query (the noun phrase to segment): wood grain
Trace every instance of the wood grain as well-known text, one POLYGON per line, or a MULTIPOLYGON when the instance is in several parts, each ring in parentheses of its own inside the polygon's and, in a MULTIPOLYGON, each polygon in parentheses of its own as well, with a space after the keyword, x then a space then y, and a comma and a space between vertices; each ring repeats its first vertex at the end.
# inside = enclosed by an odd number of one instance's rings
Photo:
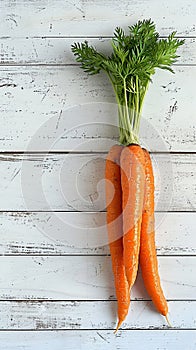
MULTIPOLYGON (((0 283, 0 300, 8 299, 17 300, 29 299, 74 300, 111 300, 115 299, 115 295, 110 256, 53 256, 48 257, 8 256, 0 257, 0 263, 1 274, 0 283)), ((162 257, 158 258, 162 283, 167 299, 171 300, 190 300, 195 299, 196 288, 195 273, 196 259, 193 257, 162 257)), ((150 300, 143 285, 143 283, 140 272, 137 281, 133 288, 132 299, 141 299, 150 300)))
POLYGON ((87 330, 53 331, 47 331, 47 333, 40 331, 33 332, 27 331, 19 332, 21 331, 1 331, 0 334, 1 350, 22 350, 34 350, 38 348, 45 350, 54 348, 56 350, 62 350, 62 348, 72 350, 78 349, 83 350, 89 348, 97 350, 111 350, 111 348, 118 350, 122 349, 123 344, 123 350, 130 350, 130 342, 134 349, 143 350, 145 346, 145 350, 172 350, 175 348, 179 350, 195 350, 195 330, 145 330, 133 330, 119 331, 115 337, 111 330, 87 330))
MULTIPOLYGON (((2 317, 0 321, 1 330, 6 329, 36 330, 41 329, 45 330, 66 329, 115 329, 116 321, 116 312, 117 306, 115 301, 99 302, 101 301, 93 302, 33 302, 5 302, 0 303, 2 317)), ((133 301, 130 308, 128 316, 122 327, 124 329, 167 329, 167 324, 165 318, 154 310, 153 302, 147 301, 133 301)), ((195 329, 196 324, 194 315, 196 311, 196 302, 190 301, 171 301, 168 303, 171 321, 174 329, 183 328, 195 329)))
MULTIPOLYGON (((32 154, 26 155, 14 154, 2 154, 0 158, 0 175, 1 179, 0 190, 0 210, 25 211, 50 211, 54 210, 67 211, 101 211, 105 210, 105 183, 104 178, 105 160, 106 154, 32 154)), ((196 206, 195 199, 195 168, 196 154, 153 154, 152 157, 154 166, 155 178, 155 189, 156 211, 194 211, 196 206)))
MULTIPOLYGON (((118 131, 117 108, 111 86, 106 78, 102 73, 94 77, 87 76, 78 66, 68 67, 0 67, 0 96, 1 104, 0 108, 1 118, 0 141, 0 151, 46 151, 50 150, 57 151, 106 151, 118 138, 118 131)), ((159 70, 156 75, 146 97, 140 135, 141 143, 152 151, 169 152, 167 151, 190 152, 196 151, 195 130, 193 118, 196 108, 194 82, 196 78, 196 67, 175 67, 176 74, 159 70)))
POLYGON ((142 0, 125 1, 111 0, 105 1, 95 0, 11 1, 0 2, 0 113, 1 117, 0 140, 0 270, 0 346, 1 350, 70 349, 115 350, 134 348, 140 350, 192 350, 196 348, 195 335, 196 324, 195 319, 196 306, 195 253, 196 249, 195 232, 195 155, 196 150, 194 117, 196 108, 195 90, 196 70, 196 53, 195 49, 196 31, 196 3, 191 0, 168 1, 142 0), (104 75, 89 78, 75 63, 70 48, 72 42, 86 39, 107 53, 108 41, 117 25, 127 28, 138 20, 152 17, 162 37, 177 29, 177 36, 185 38, 185 44, 179 51, 180 57, 174 75, 159 71, 154 78, 145 102, 140 136, 142 145, 159 154, 152 153, 156 182, 156 199, 157 247, 161 279, 166 296, 169 300, 170 318, 174 329, 168 329, 163 317, 156 313, 145 291, 140 272, 132 294, 131 309, 123 329, 115 336, 116 305, 105 224, 103 171, 105 155, 97 152, 106 152, 118 138, 116 104, 110 85, 104 75), (24 156, 16 152, 28 152, 24 156), (55 152, 48 156, 47 151, 55 152))
MULTIPOLYGON (((109 254, 109 249, 107 243, 106 214, 102 212, 89 213, 87 212, 61 212, 57 213, 47 212, 0 212, 0 255, 61 255, 72 254, 74 255, 81 254, 85 255, 90 254, 109 254), (62 225, 57 225, 57 217, 62 222, 62 225)), ((155 215, 156 225, 156 233, 157 255, 196 255, 196 238, 194 226, 196 213, 171 213, 160 212, 155 215)))
MULTIPOLYGON (((63 65, 76 64, 75 58, 71 51, 71 45, 75 42, 80 42, 87 40, 89 44, 95 46, 100 51, 107 55, 111 52, 110 44, 111 38, 96 38, 88 37, 81 39, 77 37, 69 38, 56 37, 54 38, 43 37, 41 38, 37 37, 33 38, 29 37, 24 38, 0 37, 0 65, 16 65, 63 65)), ((177 64, 190 65, 196 64, 196 43, 195 38, 185 38, 185 44, 179 48, 178 53, 179 56, 177 64)))
POLYGON ((17 2, 17 6, 14 1, 2 2, 0 8, 2 15, 2 19, 0 23, 0 28, 1 36, 12 36, 16 37, 35 36, 62 36, 111 35, 114 29, 117 25, 126 27, 135 23, 138 19, 151 18, 156 22, 158 31, 163 35, 167 34, 176 29, 179 35, 195 36, 195 23, 196 13, 195 2, 188 0, 179 0, 178 2, 161 0, 158 5, 155 0, 144 1, 136 0, 132 2, 128 1, 119 2, 118 0, 106 1, 95 0, 85 1, 65 0, 47 1, 43 0, 37 1, 30 0, 30 1, 17 2))

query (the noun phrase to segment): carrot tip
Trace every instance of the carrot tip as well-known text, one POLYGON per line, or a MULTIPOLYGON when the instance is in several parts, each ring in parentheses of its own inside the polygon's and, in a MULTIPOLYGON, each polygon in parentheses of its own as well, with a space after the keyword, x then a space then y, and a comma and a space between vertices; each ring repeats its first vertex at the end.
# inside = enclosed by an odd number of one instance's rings
POLYGON ((120 327, 123 321, 124 320, 119 320, 116 328, 114 332, 114 334, 116 334, 120 327))
POLYGON ((165 317, 168 324, 168 326, 172 328, 172 326, 169 320, 168 315, 168 313, 165 317))

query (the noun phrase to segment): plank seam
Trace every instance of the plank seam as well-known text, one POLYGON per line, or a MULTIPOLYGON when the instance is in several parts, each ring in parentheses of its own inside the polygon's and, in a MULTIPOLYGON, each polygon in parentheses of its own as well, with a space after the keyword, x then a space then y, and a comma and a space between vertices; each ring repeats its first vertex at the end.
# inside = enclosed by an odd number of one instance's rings
MULTIPOLYGON (((60 36, 55 35, 53 36, 48 35, 44 36, 6 36, 2 36, 1 35, 0 40, 13 39, 11 40, 18 39, 58 39, 111 39, 115 37, 111 35, 97 35, 89 36, 91 35, 81 36, 83 35, 79 36, 68 36, 58 35, 60 36)), ((175 38, 184 39, 192 39, 196 38, 196 36, 189 36, 183 35, 185 36, 176 35, 175 38)), ((169 36, 160 35, 159 38, 162 39, 166 38, 169 36)))
MULTIPOLYGON (((4 328, 6 329, 0 329, 0 332, 30 332, 28 331, 35 332, 46 332, 50 331, 57 332, 64 331, 62 332, 73 331, 99 331, 113 331, 116 329, 114 328, 65 328, 48 328, 40 329, 42 328, 30 329, 26 328, 19 329, 21 328, 13 329, 8 329, 4 328)), ((178 327, 166 328, 166 326, 161 328, 156 327, 142 328, 132 328, 120 329, 119 332, 139 331, 143 330, 141 331, 171 331, 195 331, 196 329, 196 328, 180 328, 178 327)))
MULTIPOLYGON (((25 253, 23 254, 19 253, 15 254, 11 253, 12 254, 0 254, 0 258, 3 257, 44 257, 110 257, 110 255, 109 253, 103 254, 75 254, 67 253, 69 254, 64 253, 60 254, 59 253, 53 254, 46 254, 40 253, 42 254, 34 253, 36 254, 30 253, 25 253)), ((196 257, 196 254, 161 254, 157 253, 157 256, 166 258, 169 257, 173 258, 178 257, 182 257, 186 258, 190 257, 196 257)), ((0 245, 1 247, 1 243, 0 245)))
MULTIPOLYGON (((3 213, 19 213, 23 214, 36 213, 74 213, 85 213, 89 214, 102 213, 106 213, 106 211, 77 211, 69 210, 71 211, 63 210, 36 210, 29 210, 31 211, 23 210, 19 210, 21 211, 15 210, 1 210, 0 208, 0 214, 3 213)), ((196 211, 185 210, 183 211, 176 210, 170 211, 156 211, 155 209, 155 213, 177 213, 182 214, 180 213, 192 214, 196 214, 196 211)))
MULTIPOLYGON (((70 63, 66 64, 62 63, 56 64, 58 63, 10 63, 10 64, 6 62, 7 63, 2 63, 1 61, 0 66, 1 67, 70 67, 80 67, 80 64, 74 63, 70 63)), ((174 64, 171 66, 180 67, 194 67, 196 66, 196 62, 195 64, 174 64)))
MULTIPOLYGON (((106 154, 109 152, 107 151, 62 151, 17 151, 1 151, 0 149, 0 156, 3 155, 13 156, 22 155, 33 155, 31 156, 38 155, 44 155, 42 156, 51 155, 68 155, 66 154, 75 155, 91 155, 102 154, 106 154)), ((177 155, 196 155, 196 151, 167 151, 169 152, 163 151, 152 151, 151 154, 158 154, 162 155, 166 154, 177 155)))
MULTIPOLYGON (((71 300, 69 299, 0 299, 0 304, 3 303, 26 303, 30 304, 30 303, 34 304, 47 303, 92 303, 96 302, 103 303, 108 302, 106 303, 117 302, 117 299, 113 298, 115 299, 88 299, 90 300, 76 299, 71 300)), ((168 299, 167 297, 167 301, 170 302, 185 302, 192 303, 196 302, 196 299, 168 299)), ((131 302, 152 302, 152 300, 150 299, 141 299, 137 298, 139 299, 132 299, 131 302)))

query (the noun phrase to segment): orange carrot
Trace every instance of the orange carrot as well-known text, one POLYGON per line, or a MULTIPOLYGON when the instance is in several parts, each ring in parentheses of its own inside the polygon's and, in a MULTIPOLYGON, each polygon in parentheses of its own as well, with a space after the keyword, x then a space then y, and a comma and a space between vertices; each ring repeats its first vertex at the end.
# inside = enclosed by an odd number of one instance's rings
POLYGON ((167 318, 168 310, 168 306, 161 287, 160 279, 158 271, 158 263, 156 253, 155 239, 154 216, 154 182, 153 169, 151 161, 150 155, 147 150, 144 149, 145 163, 145 173, 146 175, 145 192, 144 208, 142 217, 140 251, 140 264, 143 278, 145 286, 155 306, 159 312, 167 318))
POLYGON ((121 167, 122 202, 123 216, 123 248, 124 262, 126 274, 129 285, 130 290, 133 285, 137 276, 139 256, 140 240, 140 235, 142 215, 144 192, 145 175, 145 171, 144 156, 142 148, 138 145, 132 144, 122 150, 120 161, 121 167))
POLYGON ((130 302, 130 298, 128 284, 125 273, 125 270, 123 262, 123 237, 122 214, 122 199, 121 180, 120 163, 120 156, 123 146, 114 145, 110 150, 107 157, 106 162, 105 176, 106 180, 106 194, 107 216, 107 221, 108 235, 114 278, 116 293, 118 304, 118 321, 117 330, 120 326, 125 318, 128 312, 130 302))
POLYGON ((111 256, 118 303, 118 328, 127 315, 130 302, 129 292, 135 281, 138 268, 139 254, 146 286, 159 311, 166 315, 167 305, 161 289, 158 273, 154 237, 154 224, 152 223, 152 234, 148 235, 151 219, 151 214, 154 216, 153 175, 149 164, 146 160, 147 193, 151 193, 145 204, 146 213, 142 216, 144 200, 145 174, 145 154, 139 144, 139 132, 143 103, 152 77, 155 73, 157 68, 169 70, 174 73, 171 67, 177 60, 176 50, 185 42, 175 38, 175 32, 171 33, 168 38, 159 40, 159 34, 156 30, 154 23, 150 20, 140 20, 135 24, 129 27, 128 36, 120 26, 115 29, 112 41, 112 52, 109 56, 98 51, 85 40, 83 43, 73 43, 72 48, 76 61, 80 63, 81 68, 90 75, 94 75, 104 71, 111 82, 118 107, 119 127, 119 143, 124 146, 115 146, 111 148, 106 161, 106 187, 107 222, 111 256), (111 188, 109 181, 114 186, 114 195, 111 199, 111 188), (142 219, 142 243, 140 243, 141 227, 142 219))

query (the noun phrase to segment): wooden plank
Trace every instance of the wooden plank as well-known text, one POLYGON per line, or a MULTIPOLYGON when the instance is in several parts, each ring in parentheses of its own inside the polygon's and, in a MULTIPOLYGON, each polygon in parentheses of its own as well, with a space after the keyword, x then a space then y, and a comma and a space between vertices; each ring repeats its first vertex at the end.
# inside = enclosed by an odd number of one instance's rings
MULTIPOLYGON (((73 300, 110 300, 115 299, 115 295, 110 256, 53 256, 48 257, 8 256, 0 257, 1 280, 0 278, 0 300, 10 299, 19 300, 30 299, 73 300)), ((177 300, 182 299, 190 300, 195 299, 196 288, 195 271, 196 259, 193 257, 159 257, 160 274, 163 286, 167 299, 177 300)), ((132 299, 141 299, 150 300, 143 285, 141 274, 139 273, 137 281, 133 288, 132 299)))
MULTIPOLYGON (((114 329, 116 324, 116 315, 117 303, 114 301, 100 302, 67 302, 63 301, 59 302, 5 302, 0 302, 2 316, 0 322, 1 330, 7 329, 14 330, 35 330, 42 329, 46 330, 57 329, 114 329)), ((163 329, 167 328, 167 323, 164 317, 155 310, 151 301, 134 301, 131 305, 128 315, 122 327, 124 329, 163 329)), ((170 312, 173 329, 195 328, 196 324, 195 320, 196 302, 190 301, 170 301, 168 304, 170 312)))
MULTIPOLYGON (((106 215, 102 212, 91 213, 79 212, 61 212, 57 213, 49 212, 2 212, 0 215, 0 238, 1 236, 0 251, 0 255, 55 255, 78 254, 109 254, 109 249, 107 243, 106 215), (62 223, 60 226, 57 222, 57 217, 62 223)), ((155 215, 156 226, 157 255, 196 255, 196 238, 194 226, 196 213, 164 213, 160 212, 155 215)))
MULTIPOLYGON (((106 151, 118 138, 118 127, 117 108, 111 86, 106 78, 102 73, 92 77, 87 76, 78 66, 68 67, 0 67, 0 96, 1 104, 0 108, 1 118, 0 143, 0 151, 46 151, 50 150, 57 151, 106 151)), ((195 128, 193 121, 196 105, 194 82, 196 78, 196 66, 190 67, 175 67, 176 74, 160 71, 156 75, 146 97, 143 113, 140 136, 141 142, 152 151, 161 152, 175 151, 190 152, 196 151, 195 128)))
MULTIPOLYGON (((0 191, 0 210, 16 211, 20 210, 25 211, 49 211, 53 210, 68 211, 105 211, 105 183, 104 178, 105 160, 106 154, 33 154, 26 155, 10 154, 5 154, 0 156, 0 174, 1 178, 0 191)), ((196 205, 195 200, 195 181, 194 181, 196 154, 152 154, 155 174, 155 189, 156 211, 194 211, 196 205)))
POLYGON ((43 350, 47 350, 51 348, 58 350, 66 349, 73 350, 77 349, 84 350, 91 348, 93 343, 93 350, 111 350, 111 348, 119 350, 123 348, 123 350, 130 350, 130 346, 139 350, 163 350, 165 349, 170 350, 176 349, 181 350, 195 350, 196 343, 195 340, 195 330, 185 330, 181 331, 177 330, 128 330, 118 331, 118 333, 115 337, 112 331, 104 330, 81 330, 83 331, 75 330, 69 331, 47 331, 47 334, 42 331, 30 332, 32 331, 22 331, 24 332, 16 331, 1 331, 0 334, 1 350, 12 350, 10 349, 18 350, 36 350, 39 348, 43 350))
POLYGON ((71 0, 67 1, 61 0, 48 2, 41 0, 36 2, 31 0, 27 2, 1 2, 0 6, 0 10, 2 14, 2 19, 0 23, 0 31, 2 36, 15 36, 20 37, 36 35, 40 36, 51 35, 49 36, 70 35, 111 35, 116 25, 125 26, 131 25, 139 19, 148 18, 152 18, 157 24, 157 29, 164 35, 169 33, 173 30, 177 30, 179 35, 186 35, 195 36, 195 24, 196 10, 195 3, 191 0, 182 0, 177 1, 160 0, 158 8, 155 0, 142 1, 136 0, 134 2, 126 1, 120 2, 117 0, 103 2, 99 0, 83 1, 79 1, 71 0))
MULTIPOLYGON (((34 38, 26 37, 27 38, 0 37, 0 64, 7 64, 34 65, 43 64, 62 65, 75 64, 76 62, 74 56, 71 51, 71 45, 75 42, 81 42, 85 39, 75 38, 61 38, 63 37, 49 38, 45 37, 39 38, 38 37, 34 38)), ((196 64, 196 43, 195 38, 185 38, 185 44, 179 48, 178 52, 179 58, 176 64, 196 64)), ((89 43, 89 44, 94 46, 100 51, 107 55, 111 52, 110 44, 111 38, 93 38, 85 38, 89 43)))

